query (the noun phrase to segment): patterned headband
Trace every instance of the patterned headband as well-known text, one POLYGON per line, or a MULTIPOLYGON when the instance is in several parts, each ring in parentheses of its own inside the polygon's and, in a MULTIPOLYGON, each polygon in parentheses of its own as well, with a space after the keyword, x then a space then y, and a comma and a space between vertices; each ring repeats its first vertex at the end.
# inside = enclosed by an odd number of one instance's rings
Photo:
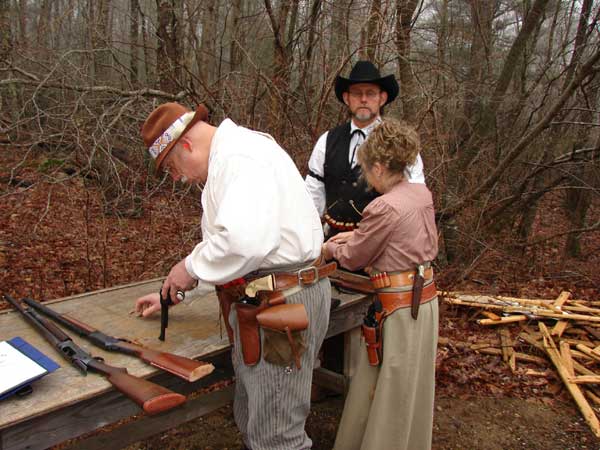
POLYGON ((194 112, 189 112, 184 114, 173 122, 164 132, 161 136, 159 136, 149 148, 149 152, 155 160, 170 143, 178 139, 183 131, 193 118, 195 114, 194 112))

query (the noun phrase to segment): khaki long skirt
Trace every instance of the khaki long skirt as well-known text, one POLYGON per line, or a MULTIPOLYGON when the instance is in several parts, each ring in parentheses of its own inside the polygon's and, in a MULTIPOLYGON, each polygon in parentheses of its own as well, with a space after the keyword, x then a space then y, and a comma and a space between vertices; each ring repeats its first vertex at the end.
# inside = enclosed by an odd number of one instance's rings
POLYGON ((411 318, 410 308, 399 309, 385 320, 383 334, 383 363, 378 367, 369 365, 366 350, 363 343, 356 372, 352 379, 334 446, 334 450, 426 450, 431 448, 435 381, 435 363, 438 335, 438 300, 421 305, 417 321, 411 318))

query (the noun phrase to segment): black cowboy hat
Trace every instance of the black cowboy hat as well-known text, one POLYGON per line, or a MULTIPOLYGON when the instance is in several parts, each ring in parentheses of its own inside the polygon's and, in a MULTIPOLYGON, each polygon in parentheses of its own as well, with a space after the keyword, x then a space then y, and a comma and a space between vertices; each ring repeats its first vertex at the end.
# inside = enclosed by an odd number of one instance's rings
POLYGON ((351 70, 348 79, 337 75, 335 83, 335 93, 340 102, 344 103, 343 97, 343 93, 348 91, 350 85, 358 83, 371 83, 379 85, 388 95, 386 104, 392 102, 397 96, 399 92, 399 86, 393 74, 382 77, 378 69, 369 61, 358 61, 351 70))

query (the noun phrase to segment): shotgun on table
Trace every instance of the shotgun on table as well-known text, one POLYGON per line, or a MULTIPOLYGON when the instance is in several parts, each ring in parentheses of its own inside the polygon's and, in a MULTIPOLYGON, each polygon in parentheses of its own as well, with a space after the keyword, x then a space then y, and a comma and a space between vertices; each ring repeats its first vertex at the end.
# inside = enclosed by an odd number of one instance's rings
POLYGON ((193 382, 211 373, 215 369, 212 364, 195 360, 170 353, 158 351, 144 347, 128 340, 107 335, 87 324, 65 314, 61 314, 50 308, 30 298, 24 298, 23 302, 32 308, 57 321, 81 336, 85 337, 96 345, 108 351, 118 352, 137 357, 160 369, 167 371, 188 381, 193 382))
POLYGON ((165 411, 182 404, 186 401, 186 397, 147 380, 130 375, 125 368, 114 367, 104 363, 102 359, 93 356, 75 344, 70 337, 54 324, 29 308, 25 308, 9 295, 4 295, 5 299, 27 319, 61 354, 83 373, 87 374, 88 370, 102 374, 114 387, 141 406, 145 412, 152 415, 165 411))

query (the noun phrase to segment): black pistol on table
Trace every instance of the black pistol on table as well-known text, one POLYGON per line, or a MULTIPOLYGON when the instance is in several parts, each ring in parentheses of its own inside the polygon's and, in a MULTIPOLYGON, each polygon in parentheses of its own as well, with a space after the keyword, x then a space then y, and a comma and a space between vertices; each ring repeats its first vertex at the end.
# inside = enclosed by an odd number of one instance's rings
POLYGON ((147 380, 130 375, 125 368, 119 368, 105 364, 101 358, 94 357, 74 343, 70 337, 54 324, 30 309, 26 309, 14 299, 8 295, 3 295, 5 299, 27 319, 62 355, 84 374, 89 370, 102 374, 114 387, 141 406, 144 411, 149 414, 156 414, 180 405, 186 401, 186 397, 147 380))
POLYGON ((168 327, 169 313, 169 307, 174 304, 170 297, 170 295, 167 291, 167 296, 165 297, 162 296, 162 287, 159 293, 160 297, 161 313, 161 328, 159 338, 159 340, 164 341, 165 339, 166 328, 168 327))
POLYGON ((85 337, 96 345, 108 351, 118 352, 137 357, 158 368, 162 369, 191 382, 195 381, 211 373, 214 369, 213 364, 195 360, 170 353, 157 351, 137 344, 128 340, 107 335, 89 325, 66 314, 61 314, 50 308, 30 298, 24 298, 22 301, 32 308, 55 320, 81 336, 85 337))

